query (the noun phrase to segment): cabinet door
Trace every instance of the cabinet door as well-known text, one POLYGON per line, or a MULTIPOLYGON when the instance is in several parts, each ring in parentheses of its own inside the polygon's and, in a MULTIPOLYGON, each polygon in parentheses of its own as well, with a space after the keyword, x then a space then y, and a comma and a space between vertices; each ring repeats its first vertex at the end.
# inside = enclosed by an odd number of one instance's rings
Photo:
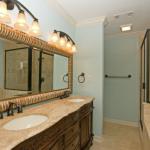
POLYGON ((65 150, 80 150, 80 142, 79 138, 80 140, 79 134, 77 135, 72 139, 71 143, 65 146, 65 150))
POLYGON ((81 120, 81 148, 83 148, 87 146, 90 141, 90 140, 92 136, 92 123, 91 125, 92 121, 91 122, 92 118, 92 115, 90 114, 88 115, 84 118, 81 120))
POLYGON ((43 150, 64 150, 63 138, 60 138, 60 140, 58 140, 52 147, 51 144, 46 146, 43 150))

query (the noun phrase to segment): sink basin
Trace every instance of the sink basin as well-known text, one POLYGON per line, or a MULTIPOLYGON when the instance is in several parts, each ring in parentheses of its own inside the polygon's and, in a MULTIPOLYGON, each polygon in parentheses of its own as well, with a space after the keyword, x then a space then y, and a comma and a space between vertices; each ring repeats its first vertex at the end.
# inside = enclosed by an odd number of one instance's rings
POLYGON ((68 101, 76 103, 84 102, 86 100, 82 99, 71 99, 68 101))
POLYGON ((16 131, 20 130, 27 129, 37 126, 43 123, 47 120, 48 120, 48 117, 47 117, 43 115, 30 115, 28 116, 27 116, 19 118, 12 120, 4 125, 3 128, 7 130, 16 131))

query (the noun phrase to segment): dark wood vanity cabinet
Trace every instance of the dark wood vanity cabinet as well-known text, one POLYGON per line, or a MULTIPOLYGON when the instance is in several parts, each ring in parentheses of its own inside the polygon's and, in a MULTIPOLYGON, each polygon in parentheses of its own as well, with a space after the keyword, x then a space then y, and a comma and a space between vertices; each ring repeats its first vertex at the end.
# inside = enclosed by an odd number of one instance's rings
POLYGON ((91 147, 93 139, 93 133, 92 128, 93 120, 92 122, 93 112, 93 103, 92 103, 84 105, 80 110, 79 110, 69 115, 61 120, 53 126, 37 135, 36 135, 29 139, 23 142, 14 148, 12 149, 15 150, 87 150, 91 147))
POLYGON ((60 137, 59 141, 58 139, 57 142, 53 145, 50 144, 45 146, 42 150, 58 150, 62 149, 63 150, 64 148, 63 141, 63 137, 60 137))
POLYGON ((93 138, 93 105, 89 106, 88 104, 87 107, 86 105, 84 109, 83 107, 83 111, 86 111, 82 113, 83 116, 80 122, 80 139, 81 149, 85 149, 89 148, 92 144, 93 138))
POLYGON ((89 143, 91 139, 90 138, 92 133, 90 128, 91 124, 90 126, 90 120, 91 116, 89 115, 87 116, 83 119, 81 121, 81 147, 83 148, 87 146, 87 143, 89 143))

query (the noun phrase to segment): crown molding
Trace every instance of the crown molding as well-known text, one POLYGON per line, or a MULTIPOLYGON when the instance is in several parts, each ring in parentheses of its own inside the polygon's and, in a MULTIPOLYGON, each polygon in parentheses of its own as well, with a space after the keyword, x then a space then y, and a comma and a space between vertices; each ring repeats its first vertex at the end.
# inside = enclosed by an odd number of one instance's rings
POLYGON ((95 17, 96 18, 91 18, 78 22, 71 16, 69 14, 61 5, 57 0, 51 0, 51 1, 54 5, 55 7, 57 12, 64 17, 67 21, 73 25, 79 27, 77 26, 82 26, 92 24, 99 23, 103 23, 104 25, 107 24, 107 20, 105 16, 95 17))
POLYGON ((56 11, 61 15, 62 15, 62 17, 66 19, 69 23, 75 26, 76 24, 76 22, 74 18, 70 16, 68 12, 59 4, 57 0, 52 0, 49 2, 53 3, 54 6, 56 11))
POLYGON ((87 25, 99 23, 101 23, 105 24, 106 20, 107 20, 105 16, 101 16, 101 17, 90 18, 79 22, 76 24, 77 27, 87 25))

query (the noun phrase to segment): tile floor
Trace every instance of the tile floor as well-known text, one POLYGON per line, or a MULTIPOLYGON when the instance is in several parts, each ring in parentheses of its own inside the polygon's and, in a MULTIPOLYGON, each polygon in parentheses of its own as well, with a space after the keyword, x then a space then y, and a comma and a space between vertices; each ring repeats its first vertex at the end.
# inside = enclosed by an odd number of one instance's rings
POLYGON ((134 127, 127 126, 121 125, 110 123, 105 123, 104 128, 104 134, 102 138, 101 142, 94 142, 94 144, 91 150, 142 150, 141 145, 140 137, 138 128, 134 127))

